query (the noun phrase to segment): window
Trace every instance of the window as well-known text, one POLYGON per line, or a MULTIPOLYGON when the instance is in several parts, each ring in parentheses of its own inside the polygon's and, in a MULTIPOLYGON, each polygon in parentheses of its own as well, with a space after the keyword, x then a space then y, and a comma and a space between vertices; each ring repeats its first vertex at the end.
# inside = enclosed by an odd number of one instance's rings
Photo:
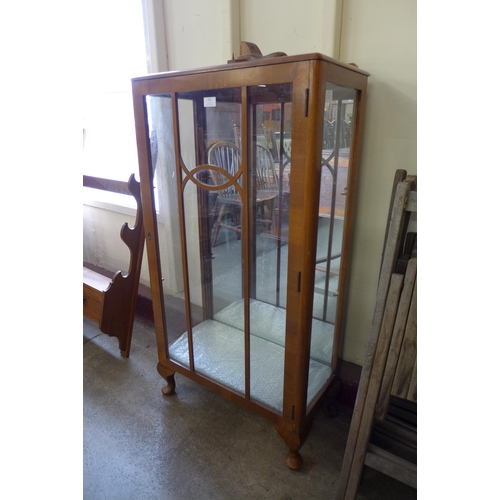
POLYGON ((142 6, 141 0, 89 0, 85 5, 83 14, 84 37, 84 55, 82 72, 84 95, 82 100, 83 110, 83 173, 94 176, 122 180, 128 180, 131 173, 135 173, 138 179, 138 167, 131 86, 130 79, 147 73, 147 57, 142 6))

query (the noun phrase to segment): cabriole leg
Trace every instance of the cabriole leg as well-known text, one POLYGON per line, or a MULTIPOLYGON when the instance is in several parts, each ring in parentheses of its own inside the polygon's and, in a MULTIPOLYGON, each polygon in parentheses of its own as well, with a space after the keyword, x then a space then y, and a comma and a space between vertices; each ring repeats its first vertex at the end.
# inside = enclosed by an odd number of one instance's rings
POLYGON ((171 395, 175 393, 175 381, 174 376, 175 372, 162 365, 161 363, 158 363, 157 370, 162 377, 166 379, 167 385, 162 388, 162 394, 167 396, 171 395))
POLYGON ((167 396, 171 395, 175 393, 175 381, 174 374, 171 375, 166 377, 167 385, 165 385, 162 389, 162 394, 167 396))

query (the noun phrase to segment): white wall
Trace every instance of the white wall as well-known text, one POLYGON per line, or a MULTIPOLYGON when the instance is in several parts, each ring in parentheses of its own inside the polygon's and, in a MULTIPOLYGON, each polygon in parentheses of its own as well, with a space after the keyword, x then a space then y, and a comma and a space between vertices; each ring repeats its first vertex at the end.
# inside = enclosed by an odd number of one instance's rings
MULTIPOLYGON (((83 206, 83 230, 84 236, 83 261, 113 272, 121 270, 124 275, 129 269, 130 259, 130 251, 120 237, 120 229, 126 221, 131 229, 135 224, 135 209, 118 207, 113 209, 111 204, 86 201, 83 206)), ((145 250, 144 252, 140 281, 144 285, 149 286, 149 270, 145 250)))
POLYGON ((333 57, 338 58, 338 53, 340 38, 340 24, 342 8, 342 0, 311 0, 306 2, 302 0, 274 1, 264 0, 240 0, 241 22, 240 27, 242 40, 256 43, 264 55, 274 52, 281 51, 289 55, 317 52, 333 57))
POLYGON ((399 168, 405 169, 411 174, 417 174, 417 91, 416 0, 401 1, 397 0, 344 0, 340 59, 345 62, 353 62, 370 73, 362 155, 359 174, 359 189, 357 201, 357 216, 354 237, 352 276, 348 308, 343 358, 358 364, 363 364, 366 341, 372 318, 390 195, 394 173, 399 168))
POLYGON ((169 70, 176 70, 223 64, 232 58, 233 53, 239 54, 239 0, 163 0, 169 70))
MULTIPOLYGON (((156 0, 150 0, 158 17, 164 17, 165 36, 152 53, 158 59, 152 63, 152 68, 175 70, 221 64, 239 53, 239 39, 256 43, 264 54, 282 50, 289 55, 320 52, 347 62, 353 62, 370 73, 363 147, 359 173, 359 195, 357 201, 357 218, 354 230, 353 265, 343 355, 345 360, 362 365, 372 317, 392 180, 396 168, 406 168, 410 174, 417 174, 416 55, 416 0, 310 0, 306 2, 298 0, 164 0, 160 9, 156 0)), ((87 227, 89 236, 97 230, 87 227)), ((148 280, 143 270, 141 281, 148 280)), ((99 224, 106 224, 101 216, 99 224)))

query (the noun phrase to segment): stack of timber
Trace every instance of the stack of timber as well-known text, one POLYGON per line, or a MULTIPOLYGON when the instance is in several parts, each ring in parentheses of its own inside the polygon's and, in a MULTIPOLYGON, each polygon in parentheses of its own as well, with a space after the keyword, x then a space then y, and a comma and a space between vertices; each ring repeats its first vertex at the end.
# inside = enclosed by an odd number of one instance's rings
POLYGON ((413 487, 417 487, 417 284, 417 256, 416 233, 408 231, 411 214, 417 210, 416 176, 408 176, 405 170, 397 170, 391 200, 375 308, 366 354, 346 448, 337 495, 338 500, 355 500, 364 465, 376 469, 413 487))

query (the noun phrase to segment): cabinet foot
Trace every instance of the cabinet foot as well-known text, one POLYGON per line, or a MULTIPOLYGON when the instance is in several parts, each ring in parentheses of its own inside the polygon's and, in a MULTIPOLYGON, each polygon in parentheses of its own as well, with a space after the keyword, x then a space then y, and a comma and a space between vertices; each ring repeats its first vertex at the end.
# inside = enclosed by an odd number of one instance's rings
POLYGON ((174 376, 175 372, 166 367, 160 363, 157 364, 157 370, 162 377, 166 379, 167 385, 162 388, 162 394, 167 396, 175 393, 175 385, 176 387, 174 376))
POLYGON ((275 429, 288 446, 289 450, 286 456, 286 465, 293 470, 300 470, 303 464, 303 461, 299 451, 308 435, 312 424, 312 420, 310 420, 302 431, 298 433, 292 432, 278 425, 275 425, 275 429))
POLYGON ((297 470, 301 469, 303 462, 302 458, 300 454, 301 453, 289 451, 286 456, 286 464, 289 468, 293 470, 297 470))
POLYGON ((167 396, 171 395, 175 393, 175 385, 176 387, 174 375, 170 376, 166 377, 167 384, 161 389, 162 394, 166 396, 167 396))

